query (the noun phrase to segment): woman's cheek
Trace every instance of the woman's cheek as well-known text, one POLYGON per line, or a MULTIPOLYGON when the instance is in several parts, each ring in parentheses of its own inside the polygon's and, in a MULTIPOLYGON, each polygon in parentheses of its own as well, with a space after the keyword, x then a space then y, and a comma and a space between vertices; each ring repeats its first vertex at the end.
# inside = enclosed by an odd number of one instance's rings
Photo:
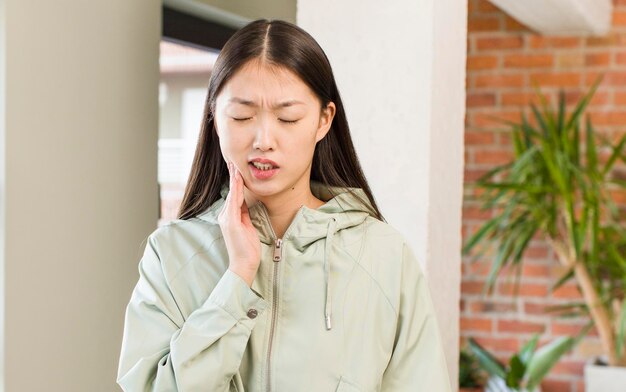
POLYGON ((226 129, 226 132, 221 132, 219 139, 220 148, 224 156, 231 160, 235 160, 235 150, 233 141, 230 133, 226 129))
MULTIPOLYGON (((230 157, 233 161, 238 162, 242 162, 243 165, 247 165, 247 158, 249 154, 252 149, 251 144, 247 139, 244 134, 237 135, 230 133, 220 141, 222 151, 230 157)), ((242 170, 245 169, 245 166, 238 169, 242 170)))

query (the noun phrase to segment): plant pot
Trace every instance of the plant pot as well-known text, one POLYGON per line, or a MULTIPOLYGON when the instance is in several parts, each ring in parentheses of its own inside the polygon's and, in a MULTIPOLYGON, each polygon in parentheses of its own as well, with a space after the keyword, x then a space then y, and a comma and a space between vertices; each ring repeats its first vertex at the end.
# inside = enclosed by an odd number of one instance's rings
POLYGON ((483 392, 483 390, 482 388, 468 387, 461 387, 459 390, 459 392, 483 392))
POLYGON ((586 363, 584 368, 585 390, 587 392, 621 392, 626 391, 626 367, 608 366, 606 359, 603 355, 602 357, 593 358, 586 363))
MULTIPOLYGON (((527 389, 523 389, 517 390, 507 387, 503 379, 495 377, 490 377, 485 388, 485 392, 531 392, 527 389)), ((532 392, 536 392, 541 392, 540 387, 536 387, 532 392)))

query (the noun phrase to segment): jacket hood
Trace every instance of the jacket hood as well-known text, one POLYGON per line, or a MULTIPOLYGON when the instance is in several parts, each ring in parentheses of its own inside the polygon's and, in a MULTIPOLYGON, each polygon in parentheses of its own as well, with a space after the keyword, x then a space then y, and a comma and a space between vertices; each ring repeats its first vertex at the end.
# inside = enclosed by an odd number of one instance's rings
MULTIPOLYGON (((312 244, 325 237, 324 264, 326 295, 325 317, 327 330, 331 330, 331 323, 330 266, 333 236, 337 232, 363 223, 369 215, 376 217, 369 211, 373 209, 365 193, 361 188, 353 187, 341 187, 325 185, 318 181, 311 179, 310 184, 311 192, 319 199, 326 202, 315 210, 304 205, 301 206, 281 239, 290 241, 297 250, 302 252, 312 244), (354 192, 368 204, 363 205, 350 191, 354 192)), ((260 241, 268 245, 279 245, 275 234, 270 222, 266 207, 261 201, 257 202, 248 208, 251 220, 258 232, 260 241)), ((220 191, 221 198, 216 201, 203 212, 196 216, 200 219, 212 223, 218 224, 217 218, 221 211, 229 190, 228 184, 224 184, 220 191)))

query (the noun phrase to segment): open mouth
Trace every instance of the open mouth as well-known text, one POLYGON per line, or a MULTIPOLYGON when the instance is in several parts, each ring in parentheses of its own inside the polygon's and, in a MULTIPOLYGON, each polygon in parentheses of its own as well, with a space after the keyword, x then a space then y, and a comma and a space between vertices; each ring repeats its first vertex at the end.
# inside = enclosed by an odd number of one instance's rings
POLYGON ((263 171, 267 171, 278 168, 279 167, 271 164, 256 162, 250 162, 249 164, 259 170, 263 171))
POLYGON ((251 163, 249 163, 250 170, 255 178, 260 179, 266 179, 272 177, 280 168, 270 165, 262 165, 251 163))

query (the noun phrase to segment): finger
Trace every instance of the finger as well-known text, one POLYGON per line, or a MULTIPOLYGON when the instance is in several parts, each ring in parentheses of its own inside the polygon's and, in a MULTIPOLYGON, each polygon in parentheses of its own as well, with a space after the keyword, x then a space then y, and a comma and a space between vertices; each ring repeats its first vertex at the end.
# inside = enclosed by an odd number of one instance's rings
POLYGON ((241 206, 242 202, 243 190, 243 179, 240 171, 235 167, 237 185, 237 193, 236 191, 237 197, 237 206, 241 206))
POLYGON ((233 167, 233 163, 229 161, 228 166, 229 164, 229 196, 231 196, 231 193, 234 193, 235 176, 234 174, 233 167))
POLYGON ((229 190, 226 196, 225 201, 225 212, 226 210, 227 214, 231 207, 230 208, 232 196, 233 182, 233 178, 231 174, 231 165, 230 161, 228 161, 226 162, 229 173, 229 190))
POLYGON ((235 190, 236 200, 236 204, 239 209, 241 209, 242 201, 243 198, 242 193, 242 189, 243 179, 239 170, 234 165, 235 175, 235 179, 236 183, 235 187, 236 191, 235 190))
POLYGON ((238 170, 239 184, 239 192, 238 192, 240 200, 240 205, 245 206, 247 209, 247 206, 245 198, 245 192, 244 192, 246 187, 244 181, 242 173, 238 170))
POLYGON ((247 227, 251 227, 252 225, 247 204, 244 202, 241 209, 242 211, 241 215, 242 217, 242 223, 247 227))
POLYGON ((239 195, 239 178, 237 169, 235 164, 231 162, 232 174, 233 172, 232 179, 232 184, 231 189, 229 193, 232 193, 232 202, 233 204, 232 209, 235 216, 236 222, 240 222, 241 216, 241 205, 239 195))
POLYGON ((226 162, 227 167, 229 171, 229 177, 228 182, 229 192, 226 194, 225 201, 227 204, 230 198, 230 191, 232 184, 232 179, 230 175, 230 166, 228 162, 226 162))

